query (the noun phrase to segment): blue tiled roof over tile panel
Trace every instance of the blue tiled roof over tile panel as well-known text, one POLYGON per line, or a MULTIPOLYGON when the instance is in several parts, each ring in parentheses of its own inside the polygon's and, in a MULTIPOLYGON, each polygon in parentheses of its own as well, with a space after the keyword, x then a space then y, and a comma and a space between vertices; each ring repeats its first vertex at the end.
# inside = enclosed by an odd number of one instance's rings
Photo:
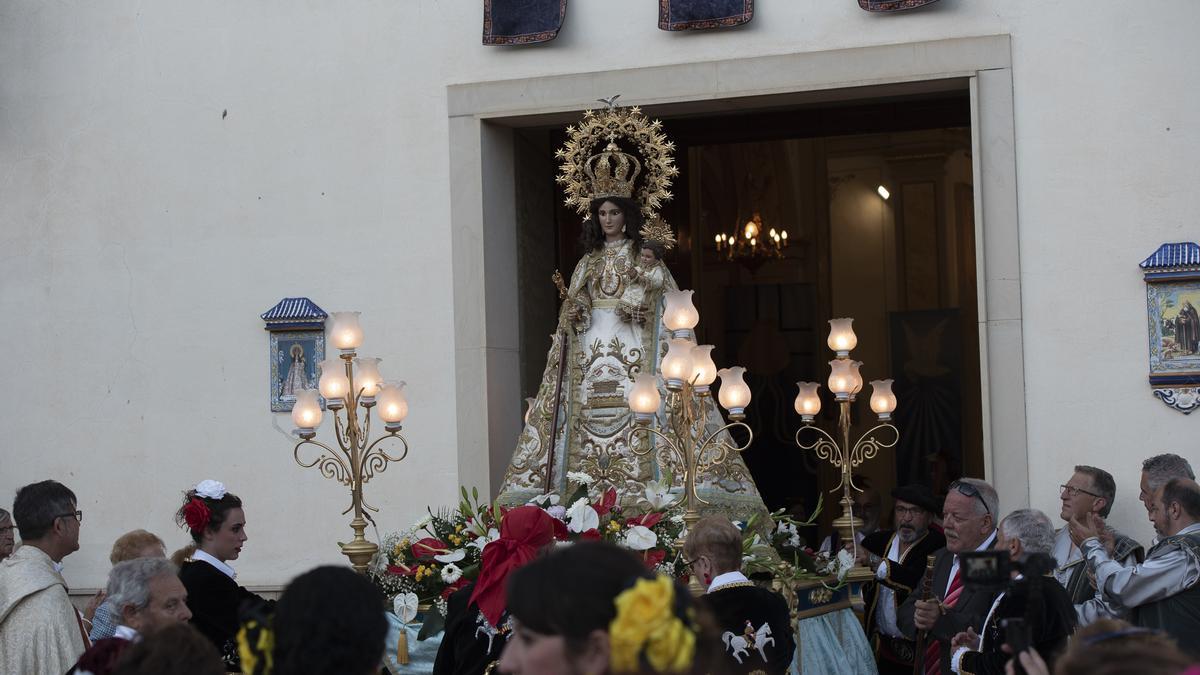
POLYGON ((1141 268, 1147 270, 1186 268, 1200 266, 1200 244, 1189 242, 1164 244, 1153 254, 1140 263, 1141 268))
POLYGON ((267 328, 280 327, 310 327, 323 325, 329 314, 307 298, 298 297, 296 298, 285 298, 260 316, 267 324, 267 328))

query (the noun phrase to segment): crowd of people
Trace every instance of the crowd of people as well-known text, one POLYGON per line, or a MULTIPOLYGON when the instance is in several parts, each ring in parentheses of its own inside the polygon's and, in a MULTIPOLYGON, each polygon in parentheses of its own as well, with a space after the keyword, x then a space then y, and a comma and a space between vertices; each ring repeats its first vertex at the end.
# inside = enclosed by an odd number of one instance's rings
MULTIPOLYGON (((1060 488, 1062 526, 1034 508, 999 514, 999 494, 985 481, 966 477, 951 483, 942 501, 919 484, 895 488, 891 530, 874 514, 855 542, 831 543, 858 552, 858 562, 875 573, 864 589, 864 622, 880 673, 1200 674, 1200 535, 1200 490, 1189 462, 1175 455, 1158 455, 1144 461, 1139 497, 1158 535, 1147 548, 1105 524, 1116 500, 1116 481, 1103 469, 1080 465, 1060 488)), ((78 549, 83 516, 73 491, 50 479, 18 489, 11 514, 0 509, 0 667, 5 674, 139 675, 243 672, 258 675, 370 675, 381 671, 388 628, 381 592, 363 576, 342 567, 318 567, 292 580, 276 603, 239 586, 233 566, 247 540, 243 502, 217 481, 203 481, 186 493, 175 517, 193 542, 168 559, 162 538, 143 530, 129 531, 114 542, 107 585, 81 612, 71 603, 61 571, 64 558, 78 549), (22 543, 14 549, 14 527, 22 543)), ((655 572, 629 551, 598 541, 562 545, 569 538, 563 523, 535 505, 508 510, 498 539, 485 547, 478 579, 452 595, 434 673, 785 673, 794 665, 796 624, 784 598, 741 572, 744 534, 725 517, 710 515, 690 528, 682 554, 705 593, 695 598, 678 581, 655 572)), ((865 495, 862 505, 879 504, 878 496, 865 495)))

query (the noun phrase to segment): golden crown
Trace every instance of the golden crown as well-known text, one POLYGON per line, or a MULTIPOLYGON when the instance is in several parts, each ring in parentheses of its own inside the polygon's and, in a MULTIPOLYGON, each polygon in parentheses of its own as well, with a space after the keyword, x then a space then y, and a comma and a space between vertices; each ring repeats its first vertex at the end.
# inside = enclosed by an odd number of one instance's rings
POLYGON ((564 188, 566 205, 586 217, 592 198, 608 196, 625 196, 637 201, 646 220, 653 218, 663 203, 671 198, 670 188, 672 180, 678 173, 673 160, 674 144, 663 134, 660 121, 648 119, 638 108, 620 108, 613 106, 598 112, 586 110, 580 124, 567 127, 567 143, 554 154, 561 163, 556 180, 564 188), (618 138, 637 158, 620 150, 615 143, 618 138), (594 155, 597 148, 607 141, 604 151, 594 155))
POLYGON ((622 152, 615 142, 614 136, 610 136, 609 141, 603 152, 589 157, 583 169, 591 185, 591 199, 613 197, 631 198, 633 192, 634 183, 641 171, 641 163, 633 156, 622 152))

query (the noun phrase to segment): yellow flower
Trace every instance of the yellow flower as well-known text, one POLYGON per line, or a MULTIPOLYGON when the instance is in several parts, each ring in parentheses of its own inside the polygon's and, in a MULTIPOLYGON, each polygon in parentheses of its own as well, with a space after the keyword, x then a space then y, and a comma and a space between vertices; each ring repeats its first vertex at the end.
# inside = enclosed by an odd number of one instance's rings
POLYGON ((650 664, 659 672, 680 672, 690 667, 694 655, 696 636, 677 616, 648 637, 645 651, 650 664))
POLYGON ((608 525, 608 529, 612 532, 618 532, 621 528, 621 523, 615 520, 611 520, 608 525))
POLYGON ((459 524, 455 526, 455 531, 456 533, 460 533, 464 530, 464 526, 461 524, 459 524))
POLYGON ((689 632, 672 612, 674 597, 674 585, 670 578, 659 574, 654 580, 639 579, 633 587, 620 594, 615 601, 617 613, 609 628, 613 667, 615 672, 636 671, 642 646, 652 640, 655 654, 646 656, 671 666, 685 658, 690 665, 695 636, 690 634, 690 644, 682 634, 689 632))

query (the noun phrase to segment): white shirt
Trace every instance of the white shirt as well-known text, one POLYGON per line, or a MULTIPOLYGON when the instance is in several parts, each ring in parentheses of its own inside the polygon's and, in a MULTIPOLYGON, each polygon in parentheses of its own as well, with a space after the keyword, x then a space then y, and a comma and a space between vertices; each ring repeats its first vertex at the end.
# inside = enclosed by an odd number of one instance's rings
MULTIPOLYGON (((959 556, 955 553, 943 598, 948 595, 950 587, 959 569, 959 556)), ((975 550, 976 552, 987 550, 993 547, 996 539, 996 533, 994 530, 991 535, 981 544, 975 550)))
POLYGON ((124 625, 118 625, 114 630, 113 637, 123 639, 132 642, 136 642, 140 640, 140 635, 136 630, 124 625))
POLYGON ((233 568, 200 549, 197 549, 191 556, 193 560, 202 561, 211 565, 231 579, 236 580, 236 573, 233 568))
POLYGON ((749 580, 741 571, 734 571, 721 574, 713 579, 708 588, 707 592, 710 593, 722 587, 730 585, 735 583, 748 582, 749 580))
MULTIPOLYGON (((903 637, 903 633, 898 629, 896 609, 894 601, 895 592, 889 587, 881 583, 878 587, 878 610, 876 614, 876 623, 881 632, 892 637, 903 637)), ((900 562, 900 536, 893 535, 891 545, 886 555, 886 561, 900 562)), ((888 562, 885 561, 878 566, 876 577, 881 580, 887 578, 888 568, 888 562)))
MULTIPOLYGON (((996 597, 980 628, 980 638, 979 651, 982 651, 986 643, 988 631, 985 630, 999 604, 1006 594, 1006 591, 1002 591, 996 597)), ((967 647, 959 647, 952 656, 951 663, 951 669, 953 673, 961 673, 961 660, 964 654, 971 650, 967 647)), ((1016 581, 1024 578, 1022 574, 1018 574, 1016 581)))

